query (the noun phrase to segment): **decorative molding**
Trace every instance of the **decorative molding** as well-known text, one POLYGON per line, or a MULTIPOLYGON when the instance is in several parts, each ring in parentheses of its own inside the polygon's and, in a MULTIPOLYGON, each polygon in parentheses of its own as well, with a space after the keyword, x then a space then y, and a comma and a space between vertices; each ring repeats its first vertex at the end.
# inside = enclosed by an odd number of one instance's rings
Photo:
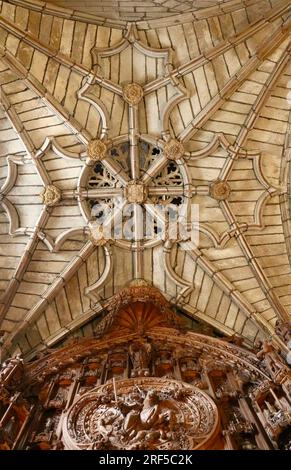
POLYGON ((87 287, 84 292, 94 303, 99 302, 100 298, 98 294, 103 286, 104 286, 110 275, 112 271, 113 267, 112 253, 108 242, 101 238, 99 243, 96 245, 101 247, 104 251, 105 258, 105 262, 104 269, 98 280, 93 284, 87 287))
MULTIPOLYGON (((291 25, 290 19, 287 19, 275 32, 266 43, 260 45, 254 55, 243 65, 238 73, 229 79, 229 80, 220 92, 210 100, 208 104, 203 109, 186 127, 177 138, 183 142, 186 142, 192 138, 202 128, 215 112, 219 110, 225 102, 227 98, 236 91, 250 73, 256 70, 271 52, 290 36, 289 32, 291 25)), ((243 128, 243 132, 248 132, 248 128, 243 128)), ((286 55, 282 61, 287 61, 286 55)), ((289 50, 287 53, 289 57, 289 50)), ((257 113, 253 116, 256 117, 257 113)), ((277 71, 278 66, 275 70, 277 71)))
MULTIPOLYGON (((67 281, 68 282, 79 268, 93 252, 95 247, 89 240, 74 258, 56 278, 50 286, 49 286, 40 299, 27 313, 12 333, 7 337, 2 346, 2 352, 5 356, 20 335, 24 333, 28 325, 30 325, 38 319, 41 314, 51 301, 57 294, 67 281)), ((0 311, 0 316, 2 319, 8 308, 8 305, 4 298, 3 308, 0 311)), ((31 256, 29 252, 30 246, 28 246, 25 255, 26 266, 30 262, 31 256)), ((25 267, 22 262, 20 265, 22 269, 22 277, 25 272, 25 267)), ((14 296, 19 284, 19 280, 15 285, 14 296)), ((13 294, 9 288, 9 296, 13 298, 13 294)), ((35 243, 35 239, 31 241, 35 243)))

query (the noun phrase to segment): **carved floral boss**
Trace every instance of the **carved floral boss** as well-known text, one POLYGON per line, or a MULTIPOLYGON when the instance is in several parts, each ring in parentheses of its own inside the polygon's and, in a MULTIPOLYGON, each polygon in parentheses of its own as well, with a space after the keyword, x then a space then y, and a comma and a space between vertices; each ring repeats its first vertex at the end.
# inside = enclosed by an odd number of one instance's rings
MULTIPOLYGON (((141 217, 146 211, 163 225, 166 220, 154 204, 170 202, 180 206, 183 202, 188 206, 191 200, 191 179, 183 157, 185 152, 181 141, 172 138, 169 130, 169 114, 172 109, 188 92, 172 74, 172 51, 168 49, 151 49, 138 40, 137 34, 133 27, 129 27, 123 39, 116 45, 111 48, 100 50, 92 49, 94 75, 89 75, 85 84, 78 92, 79 99, 89 102, 97 111, 101 119, 101 130, 99 138, 88 141, 87 150, 87 160, 80 176, 77 190, 68 196, 68 191, 64 191, 63 197, 77 198, 81 212, 86 222, 85 230, 94 244, 102 245, 109 241, 104 235, 104 226, 111 224, 113 213, 116 217, 116 209, 122 211, 123 205, 118 205, 116 201, 122 197, 124 204, 133 204, 134 228, 132 242, 114 238, 114 242, 125 248, 131 248, 135 251, 142 251, 143 247, 160 243, 160 239, 145 241, 144 229, 141 217), (136 53, 150 58, 161 64, 170 81, 174 94, 168 101, 162 114, 162 134, 158 141, 152 135, 142 136, 139 132, 139 105, 148 93, 147 86, 136 83, 125 83, 121 86, 107 78, 100 63, 103 58, 108 58, 123 51, 129 48, 135 49, 136 53), (91 87, 97 84, 116 94, 128 105, 128 134, 108 140, 109 121, 114 119, 114 115, 110 117, 105 105, 91 91, 91 87), (112 214, 101 226, 92 215, 92 203, 106 203, 112 210, 112 214), (128 145, 128 162, 125 169, 123 163, 113 153, 117 145, 128 145), (148 144, 149 151, 145 163, 141 161, 141 148, 148 144), (151 205, 151 210, 146 206, 151 205)), ((43 194, 44 203, 60 203, 52 195, 58 192, 50 187, 43 194)), ((63 152, 58 148, 59 155, 63 152)), ((58 241, 64 240, 60 236, 58 241)))
MULTIPOLYGON (((82 186, 86 188, 86 198, 78 198, 82 209, 82 213, 88 223, 90 240, 97 245, 102 245, 108 241, 104 237, 102 226, 95 222, 91 212, 92 206, 87 202, 106 202, 112 209, 118 197, 123 199, 123 203, 142 206, 147 210, 154 210, 152 215, 164 223, 163 215, 159 213, 158 206, 154 207, 154 203, 161 204, 173 203, 178 205, 183 204, 190 205, 192 193, 191 179, 184 157, 185 150, 182 143, 175 139, 170 139, 165 143, 161 140, 154 146, 141 141, 138 146, 147 145, 147 157, 143 164, 138 158, 139 166, 138 171, 139 179, 130 179, 131 167, 126 171, 123 167, 122 162, 113 145, 105 140, 94 139, 89 142, 87 151, 88 157, 87 164, 84 168, 80 179, 82 186), (118 155, 111 157, 112 152, 118 155)), ((230 194, 230 187, 226 181, 214 181, 210 187, 210 195, 219 201, 227 199, 230 194)), ((48 185, 42 193, 43 203, 51 207, 61 201, 61 192, 55 185, 48 185)), ((131 158, 128 141, 124 143, 125 152, 130 154, 122 158, 131 158)), ((130 243, 125 240, 119 240, 117 244, 128 247, 130 243)), ((143 233, 139 230, 137 240, 143 239, 143 233)), ((151 241, 144 244, 152 246, 156 242, 151 241)), ((132 171, 137 173, 137 167, 132 171)))

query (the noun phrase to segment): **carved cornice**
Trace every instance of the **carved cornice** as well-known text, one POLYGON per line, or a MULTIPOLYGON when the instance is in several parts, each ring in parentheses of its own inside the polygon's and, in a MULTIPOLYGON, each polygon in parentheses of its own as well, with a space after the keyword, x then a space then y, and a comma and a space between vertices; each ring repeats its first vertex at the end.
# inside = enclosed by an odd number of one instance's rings
MULTIPOLYGON (((263 380, 272 380, 269 376, 267 371, 261 369, 261 361, 255 354, 219 339, 191 332, 191 331, 184 333, 177 329, 161 326, 156 326, 146 332, 146 337, 150 340, 166 345, 175 349, 177 352, 181 350, 197 354, 204 352, 209 359, 210 356, 223 363, 235 364, 240 367, 263 380)), ((117 347, 128 346, 129 342, 141 339, 139 333, 124 334, 124 331, 117 331, 115 330, 103 337, 97 338, 90 338, 80 339, 75 343, 65 347, 42 358, 32 363, 25 365, 25 372, 27 381, 36 383, 45 379, 43 378, 56 374, 82 359, 106 352, 115 345, 117 347)))

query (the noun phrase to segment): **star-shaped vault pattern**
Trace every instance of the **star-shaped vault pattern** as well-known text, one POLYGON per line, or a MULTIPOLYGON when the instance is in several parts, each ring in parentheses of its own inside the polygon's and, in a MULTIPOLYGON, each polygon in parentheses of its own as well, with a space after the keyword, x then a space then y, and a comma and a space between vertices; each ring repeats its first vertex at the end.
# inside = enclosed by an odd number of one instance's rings
POLYGON ((290 281, 290 268, 288 260, 288 222, 286 194, 287 164, 289 118, 288 105, 281 111, 280 119, 271 121, 271 107, 277 105, 277 92, 288 94, 287 79, 290 74, 290 27, 286 8, 270 10, 270 17, 258 27, 251 24, 244 31, 188 60, 178 61, 182 53, 161 38, 156 42, 137 25, 116 29, 104 46, 88 36, 86 48, 92 54, 85 59, 74 60, 63 44, 61 53, 10 22, 9 17, 1 16, 0 28, 7 33, 1 40, 1 169, 1 200, 3 227, 2 239, 7 245, 6 273, 1 282, 2 289, 1 314, 4 352, 19 351, 32 355, 38 349, 54 344, 93 321, 105 307, 111 296, 129 281, 143 279, 161 289, 170 301, 191 316, 205 321, 225 335, 240 335, 248 345, 261 338, 271 336, 281 343, 275 332, 276 320, 288 321, 291 302, 286 284, 290 281), (194 247, 187 238, 173 239, 166 230, 163 238, 146 240, 142 214, 149 213, 165 225, 159 206, 169 204, 185 207, 186 214, 193 203, 199 207, 199 245, 194 247), (126 205, 131 203, 134 221, 131 240, 105 235, 105 227, 126 205), (92 209, 101 202, 109 207, 109 218, 96 230, 96 215, 92 209), (279 253, 284 258, 282 276, 270 258, 279 253), (222 60, 226 61, 228 72, 215 78, 215 67, 222 60), (283 158, 279 175, 268 166, 276 167, 279 158, 283 158), (261 253, 261 237, 265 237, 268 253, 261 253), (283 231, 274 221, 283 216, 283 231), (272 241, 274 232, 278 237, 278 246, 272 241), (267 40, 259 42, 260 34, 267 40))

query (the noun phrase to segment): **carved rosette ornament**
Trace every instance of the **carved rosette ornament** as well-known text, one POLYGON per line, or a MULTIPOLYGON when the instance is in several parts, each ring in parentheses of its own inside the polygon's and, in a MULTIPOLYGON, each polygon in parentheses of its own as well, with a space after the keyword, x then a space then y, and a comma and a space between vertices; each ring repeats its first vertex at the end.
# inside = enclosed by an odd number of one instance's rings
POLYGON ((96 223, 90 223, 89 226, 89 240, 96 246, 104 246, 108 241, 109 240, 105 238, 102 226, 96 223))
POLYGON ((44 190, 40 193, 43 203, 47 206, 53 206, 57 204, 61 199, 61 190, 57 187, 53 185, 49 185, 44 188, 44 190))
POLYGON ((89 142, 87 151, 88 153, 89 158, 94 161, 99 161, 103 160, 106 156, 106 153, 107 149, 106 145, 102 140, 98 139, 94 139, 89 142))
POLYGON ((224 181, 216 181, 211 185, 210 189, 210 193, 211 197, 217 200, 224 200, 228 199, 229 195, 230 195, 231 189, 228 183, 224 181))
POLYGON ((174 139, 172 139, 164 145, 164 156, 170 160, 178 160, 182 158, 185 152, 183 144, 179 141, 174 139))
POLYGON ((217 407, 210 397, 205 393, 198 389, 185 383, 167 379, 143 377, 118 381, 97 387, 89 393, 82 396, 69 410, 63 425, 63 436, 65 448, 71 450, 90 449, 151 450, 155 449, 166 450, 174 450, 201 449, 206 448, 209 443, 219 432, 219 423, 217 407))
POLYGON ((126 102, 131 106, 135 106, 139 104, 143 97, 143 89, 140 84, 134 83, 129 83, 123 87, 123 97, 126 102))
POLYGON ((127 199, 128 203, 134 203, 141 204, 146 202, 147 200, 148 194, 148 190, 146 186, 141 182, 132 180, 134 181, 129 182, 126 188, 125 195, 127 199))

